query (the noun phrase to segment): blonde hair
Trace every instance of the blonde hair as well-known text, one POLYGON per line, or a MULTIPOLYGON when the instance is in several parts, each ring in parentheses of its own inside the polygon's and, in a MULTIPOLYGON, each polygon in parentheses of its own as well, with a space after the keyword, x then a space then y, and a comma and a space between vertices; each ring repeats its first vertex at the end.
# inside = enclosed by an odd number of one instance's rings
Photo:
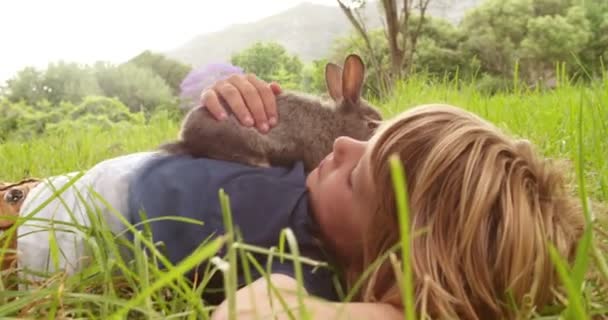
MULTIPOLYGON (((546 241, 552 242, 561 255, 570 259, 583 228, 583 218, 577 201, 568 194, 559 170, 549 162, 538 157, 529 141, 509 138, 491 124, 467 111, 447 105, 425 105, 409 110, 382 126, 370 141, 373 145, 370 161, 376 201, 365 241, 363 265, 368 266, 397 242, 399 238, 395 199, 388 160, 392 154, 398 154, 406 172, 412 232, 423 231, 412 239, 411 255, 417 308, 433 318, 462 318, 477 319, 509 317, 514 311, 508 306, 509 300, 518 305, 541 306, 551 301, 558 283, 553 266, 548 256, 546 241)), ((400 293, 393 268, 388 260, 377 268, 359 293, 360 300, 371 302, 385 302, 400 306, 400 293)))

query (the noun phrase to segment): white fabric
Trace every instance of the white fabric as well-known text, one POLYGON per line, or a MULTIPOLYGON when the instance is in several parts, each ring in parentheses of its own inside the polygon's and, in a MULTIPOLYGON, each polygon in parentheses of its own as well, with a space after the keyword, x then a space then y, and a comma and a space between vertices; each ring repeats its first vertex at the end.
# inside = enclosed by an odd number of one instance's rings
MULTIPOLYGON (((153 152, 143 152, 123 156, 103 161, 85 172, 77 181, 32 216, 36 219, 46 219, 43 221, 29 220, 18 228, 18 261, 19 267, 38 272, 57 272, 51 257, 51 237, 54 232, 59 253, 57 266, 59 270, 65 270, 68 274, 78 270, 83 264, 90 263, 90 257, 86 258, 86 235, 76 227, 64 225, 57 222, 77 223, 82 226, 91 226, 88 213, 100 214, 114 233, 122 231, 123 227, 115 212, 119 212, 124 215, 127 211, 127 195, 130 178, 136 169, 159 153, 153 152), (110 207, 103 204, 94 193, 106 200, 110 207), (87 208, 95 208, 87 212, 87 208)), ((79 175, 78 171, 67 174, 48 178, 30 191, 20 211, 22 217, 30 216, 59 190, 79 175)))

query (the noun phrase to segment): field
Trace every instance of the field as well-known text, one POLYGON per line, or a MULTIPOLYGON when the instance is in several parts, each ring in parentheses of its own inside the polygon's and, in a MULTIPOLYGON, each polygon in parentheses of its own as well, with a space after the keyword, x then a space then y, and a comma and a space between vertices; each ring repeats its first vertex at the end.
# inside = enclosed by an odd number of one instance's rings
MULTIPOLYGON (((531 140, 545 156, 569 161, 573 191, 589 198, 592 227, 587 234, 592 241, 583 243, 576 265, 573 269, 558 263, 564 270, 562 279, 566 285, 562 302, 570 307, 565 311, 558 305, 547 311, 536 310, 530 317, 558 318, 560 314, 576 318, 595 315, 608 315, 608 222, 605 209, 608 202, 608 80, 584 86, 566 83, 551 91, 518 90, 514 93, 489 96, 479 94, 474 84, 453 82, 437 83, 415 78, 399 85, 394 95, 378 103, 388 117, 415 105, 425 103, 448 103, 468 109, 491 121, 515 136, 531 140), (586 276, 582 284, 577 280, 583 272, 586 276)), ((178 276, 181 269, 194 265, 213 254, 216 243, 205 245, 189 260, 169 272, 159 271, 151 261, 155 257, 138 256, 133 266, 127 261, 112 258, 106 253, 115 250, 112 236, 97 229, 93 234, 96 251, 96 265, 72 277, 55 276, 40 286, 31 288, 26 291, 0 293, 0 317, 53 318, 89 318, 106 319, 128 315, 133 318, 203 318, 210 309, 197 299, 198 291, 178 276), (116 271, 123 271, 122 277, 115 276, 116 271), (19 294, 20 299, 10 300, 19 294)), ((27 142, 11 141, 0 146, 0 181, 13 181, 28 177, 44 177, 88 168, 101 160, 128 153, 150 149, 174 137, 178 130, 179 123, 158 118, 147 125, 125 127, 107 131, 94 130, 69 133, 62 136, 46 136, 27 142)), ((146 245, 146 237, 138 245, 146 245)))

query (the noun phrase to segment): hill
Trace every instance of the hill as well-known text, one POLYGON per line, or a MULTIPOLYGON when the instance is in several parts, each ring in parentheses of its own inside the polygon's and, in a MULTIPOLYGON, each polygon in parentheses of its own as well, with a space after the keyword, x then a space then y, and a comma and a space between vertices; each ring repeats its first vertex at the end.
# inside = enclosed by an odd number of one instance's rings
MULTIPOLYGON (((339 7, 321 5, 309 3, 303 3, 295 7, 253 23, 233 25, 223 30, 214 33, 202 34, 169 52, 164 52, 167 56, 196 67, 209 63, 222 62, 228 62, 232 54, 244 49, 258 41, 276 41, 281 44, 291 53, 297 54, 303 61, 309 61, 326 56, 329 52, 332 44, 336 38, 347 34, 352 31, 352 26, 339 7)), ((479 4, 482 0, 432 0, 429 12, 432 16, 444 18, 456 24, 464 15, 467 10, 479 4)), ((380 27, 381 23, 377 2, 370 2, 365 8, 365 16, 369 27, 380 27)))

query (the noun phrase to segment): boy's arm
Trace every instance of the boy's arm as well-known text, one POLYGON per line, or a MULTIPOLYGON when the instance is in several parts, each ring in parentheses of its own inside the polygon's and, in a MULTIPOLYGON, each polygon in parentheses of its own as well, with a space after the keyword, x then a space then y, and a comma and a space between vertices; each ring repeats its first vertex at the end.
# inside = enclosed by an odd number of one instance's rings
MULTIPOLYGON (((306 308, 312 319, 326 319, 330 320, 345 319, 380 319, 384 320, 397 319, 403 319, 403 313, 391 305, 378 303, 338 303, 325 301, 306 294, 304 300, 306 308)), ((236 291, 236 319, 291 319, 275 294, 269 295, 269 289, 266 279, 260 278, 248 286, 236 291)), ((299 305, 296 292, 297 284, 296 280, 288 276, 280 274, 271 274, 270 278, 274 287, 277 288, 292 314, 299 320, 299 305)), ((228 304, 226 300, 214 311, 211 320, 224 320, 229 318, 228 304)))

